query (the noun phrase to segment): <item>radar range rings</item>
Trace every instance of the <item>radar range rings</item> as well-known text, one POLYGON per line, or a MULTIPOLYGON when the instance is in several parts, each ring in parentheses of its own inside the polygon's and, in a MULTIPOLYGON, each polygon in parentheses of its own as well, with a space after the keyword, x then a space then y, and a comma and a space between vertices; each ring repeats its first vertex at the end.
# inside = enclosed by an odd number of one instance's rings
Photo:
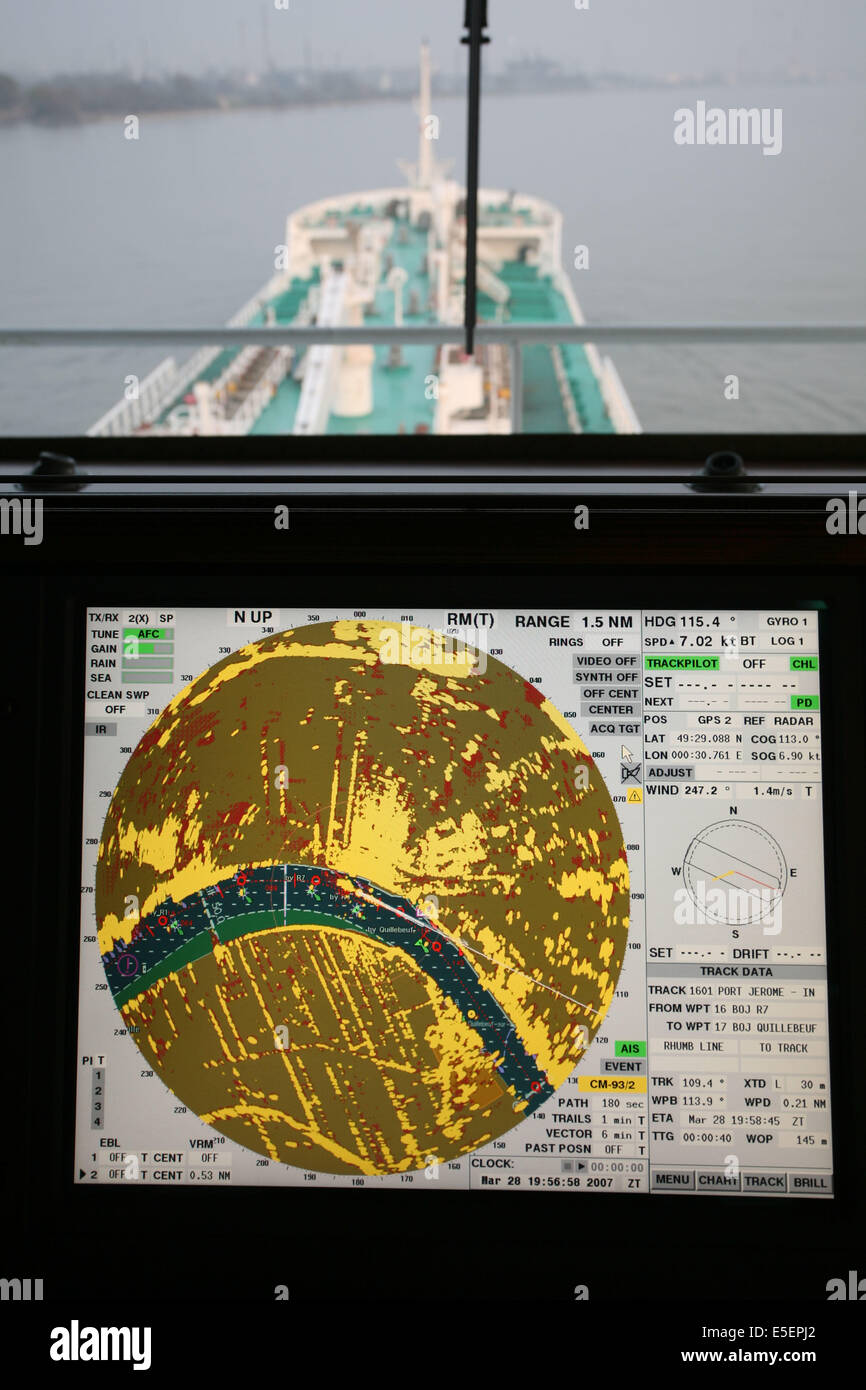
POLYGON ((96 910, 106 978, 131 1040, 174 1097, 213 1129, 269 1160, 313 1172, 378 1176, 425 1170, 433 1153, 441 1164, 491 1143, 533 1113, 569 1078, 596 1034, 617 989, 629 928, 629 879, 623 837, 611 795, 577 731, 532 683, 491 655, 479 671, 476 652, 447 651, 441 635, 425 629, 429 641, 385 645, 396 624, 342 619, 281 631, 226 655, 180 691, 154 721, 127 762, 109 806, 97 857, 96 910), (124 916, 124 901, 133 892, 142 905, 136 923, 124 916), (140 966, 130 979, 130 953, 140 966))

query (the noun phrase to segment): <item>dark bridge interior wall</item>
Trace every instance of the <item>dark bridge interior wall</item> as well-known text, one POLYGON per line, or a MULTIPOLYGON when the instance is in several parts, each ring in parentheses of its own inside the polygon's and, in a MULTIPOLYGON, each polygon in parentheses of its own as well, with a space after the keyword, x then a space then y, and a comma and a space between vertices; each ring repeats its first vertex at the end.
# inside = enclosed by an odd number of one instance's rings
POLYGON ((856 527, 866 479, 860 440, 741 440, 748 477, 707 484, 699 477, 705 457, 725 441, 631 439, 624 450, 592 440, 580 465, 561 442, 523 440, 421 449, 408 462, 398 441, 378 441, 375 465, 322 444, 313 457, 286 462, 286 441, 265 441, 263 450, 198 440, 195 457, 172 443, 154 452, 111 441, 53 441, 43 447, 75 456, 86 477, 40 482, 29 476, 40 448, 30 440, 0 445, 0 499, 43 500, 42 544, 26 546, 14 532, 0 536, 0 600, 5 638, 0 689, 0 742, 6 803, 7 929, 2 977, 9 1064, 0 1175, 8 1272, 32 1270, 62 1294, 104 1289, 106 1272, 133 1266, 137 1282, 180 1300, 205 1296, 186 1260, 164 1260, 159 1243, 135 1235, 171 1222, 199 1250, 218 1237, 230 1284, 215 1297, 272 1299, 274 1285, 295 1283, 304 1297, 331 1297, 362 1251, 365 1298, 394 1296, 395 1251, 410 1277, 447 1286, 450 1297, 478 1297, 479 1263, 453 1257, 457 1232, 489 1267, 508 1268, 517 1298, 570 1299, 582 1272, 574 1244, 593 1251, 594 1297, 623 1298, 623 1268, 652 1272, 650 1297, 689 1298, 742 1298, 824 1298, 823 1281, 862 1264, 866 1154, 858 1030, 866 962, 860 920, 862 848, 866 833, 863 695, 866 672, 866 533, 828 530, 828 499, 841 498, 856 527), (220 1191, 218 1212, 206 1194, 82 1190, 69 1181, 74 1094, 81 755, 82 603, 95 592, 128 595, 143 603, 337 602, 430 602, 459 608, 471 586, 475 603, 526 606, 543 598, 577 606, 824 602, 828 611, 827 679, 831 694, 825 731, 831 1032, 837 1195, 831 1203, 702 1197, 613 1197, 506 1194, 489 1204, 467 1193, 439 1194, 435 1204, 389 1192, 307 1192, 302 1189, 220 1191), (278 507, 289 507, 288 527, 274 526, 278 507), (575 525, 578 506, 588 507, 588 525, 575 525))

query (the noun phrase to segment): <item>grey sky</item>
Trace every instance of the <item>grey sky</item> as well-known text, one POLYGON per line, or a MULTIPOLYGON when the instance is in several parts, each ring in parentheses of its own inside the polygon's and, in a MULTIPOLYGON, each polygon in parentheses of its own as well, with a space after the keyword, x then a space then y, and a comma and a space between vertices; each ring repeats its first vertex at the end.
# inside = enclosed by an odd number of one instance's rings
MULTIPOLYGON (((278 66, 301 65, 308 44, 315 66, 407 66, 415 62, 419 38, 429 36, 439 65, 451 71, 465 60, 458 44, 464 0, 289 0, 289 11, 275 9, 275 0, 0 0, 0 70, 27 76, 131 66, 134 72, 201 71, 210 66, 262 69, 266 55, 278 66)), ((863 70, 866 65, 866 7, 861 0, 591 0, 588 12, 577 11, 573 0, 489 0, 490 26, 495 46, 488 53, 497 66, 507 58, 535 52, 592 71, 604 68, 636 73, 703 72, 710 68, 745 71, 770 70, 796 63, 818 71, 863 70)))

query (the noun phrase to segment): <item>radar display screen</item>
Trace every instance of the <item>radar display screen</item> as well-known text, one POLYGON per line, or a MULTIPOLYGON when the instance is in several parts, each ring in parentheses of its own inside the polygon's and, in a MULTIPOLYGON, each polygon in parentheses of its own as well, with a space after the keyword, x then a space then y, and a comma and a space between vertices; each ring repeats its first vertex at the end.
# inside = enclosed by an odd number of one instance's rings
POLYGON ((819 619, 816 610, 772 611, 400 611, 113 607, 87 608, 75 1181, 87 1185, 397 1187, 830 1197, 833 1193, 822 818, 819 619))

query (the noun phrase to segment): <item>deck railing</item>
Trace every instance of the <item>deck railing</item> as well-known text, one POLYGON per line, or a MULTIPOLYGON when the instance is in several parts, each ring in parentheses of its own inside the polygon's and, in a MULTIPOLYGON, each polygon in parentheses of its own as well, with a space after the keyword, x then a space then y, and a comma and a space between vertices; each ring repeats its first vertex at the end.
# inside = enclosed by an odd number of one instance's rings
MULTIPOLYGON (((289 324, 252 327, 233 325, 215 328, 35 329, 0 329, 0 348, 102 348, 171 346, 213 350, 219 347, 308 347, 314 345, 418 344, 445 346, 461 342, 462 324, 398 325, 325 326, 289 324)), ((522 431, 522 346, 534 344, 601 344, 612 346, 703 344, 845 345, 866 344, 866 324, 708 324, 634 325, 540 323, 478 323, 475 339, 480 343, 508 346, 511 364, 511 421, 514 434, 522 431)))

